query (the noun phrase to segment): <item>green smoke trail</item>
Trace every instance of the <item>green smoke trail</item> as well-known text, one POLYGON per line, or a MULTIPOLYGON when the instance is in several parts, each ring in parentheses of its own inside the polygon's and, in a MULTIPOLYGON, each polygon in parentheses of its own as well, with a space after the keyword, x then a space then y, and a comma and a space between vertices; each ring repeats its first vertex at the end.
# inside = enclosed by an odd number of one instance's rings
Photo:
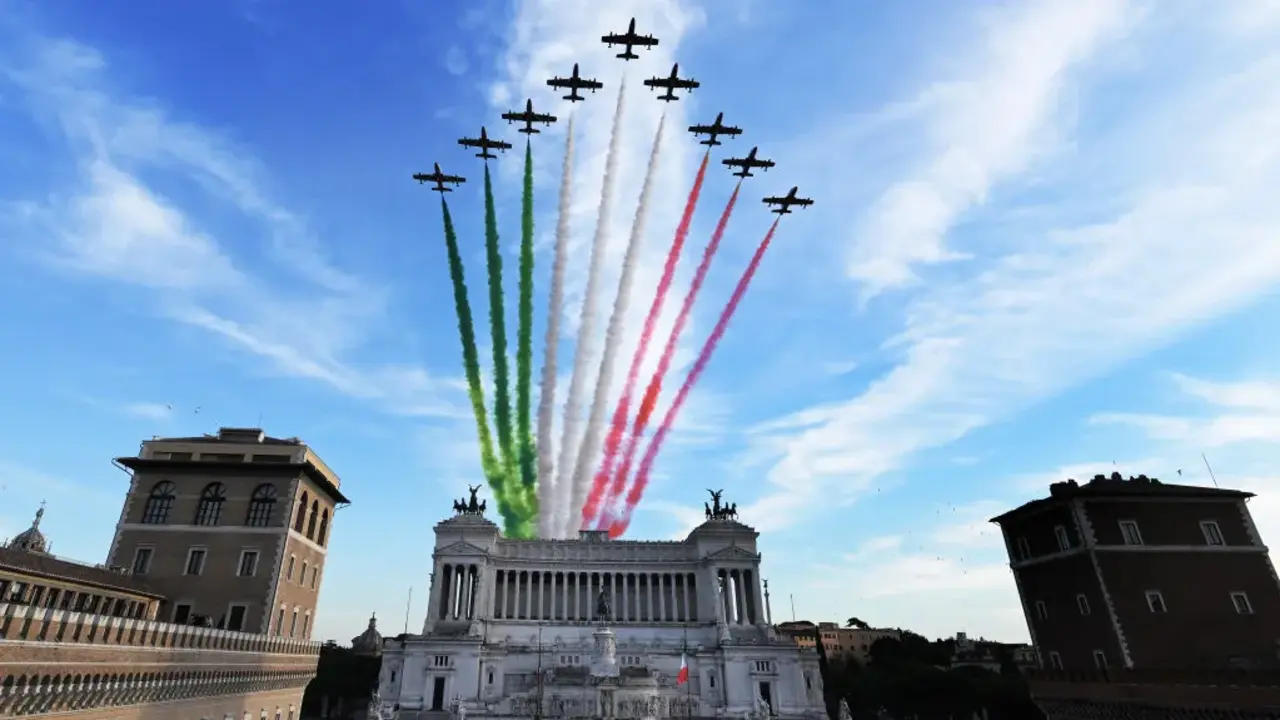
POLYGON ((522 200, 518 319, 516 408, 519 467, 523 489, 532 501, 534 515, 538 512, 535 490, 536 483, 535 450, 531 427, 531 404, 533 293, 533 277, 534 263, 533 176, 531 143, 527 143, 526 148, 522 200))
POLYGON ((502 276, 502 265, 491 176, 486 164, 484 181, 485 221, 485 234, 495 390, 494 408, 495 428, 501 457, 496 480, 502 487, 502 493, 514 518, 519 518, 519 529, 510 521, 505 523, 508 536, 517 537, 532 536, 531 520, 536 514, 536 508, 531 507, 531 498, 518 481, 518 463, 513 447, 509 374, 502 276))
POLYGON ((442 196, 442 208, 448 261, 454 296, 463 353, 464 367, 468 390, 476 421, 481 454, 482 469, 493 491, 498 510, 508 528, 521 522, 505 491, 501 466, 494 454, 493 443, 489 428, 480 371, 473 321, 466 287, 464 269, 452 220, 446 200, 442 196))

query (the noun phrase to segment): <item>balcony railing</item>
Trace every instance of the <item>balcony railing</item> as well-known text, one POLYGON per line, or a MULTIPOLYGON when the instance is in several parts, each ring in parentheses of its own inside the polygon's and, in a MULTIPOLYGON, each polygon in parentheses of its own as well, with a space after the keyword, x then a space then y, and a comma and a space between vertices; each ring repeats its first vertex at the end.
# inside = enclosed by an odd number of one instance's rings
POLYGON ((0 647, 9 641, 65 643, 223 651, 318 657, 321 643, 281 637, 194 626, 5 603, 0 603, 0 647))

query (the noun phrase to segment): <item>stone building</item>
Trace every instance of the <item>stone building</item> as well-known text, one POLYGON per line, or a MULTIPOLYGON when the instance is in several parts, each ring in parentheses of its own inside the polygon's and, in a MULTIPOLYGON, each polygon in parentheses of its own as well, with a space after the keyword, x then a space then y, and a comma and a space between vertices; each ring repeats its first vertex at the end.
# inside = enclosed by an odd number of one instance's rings
POLYGON ((159 618, 183 624, 194 616, 208 617, 213 624, 229 629, 310 638, 334 512, 347 503, 338 478, 313 450, 296 438, 282 439, 267 436, 261 429, 221 428, 216 435, 144 441, 137 456, 116 459, 134 473, 120 516, 107 563, 143 577, 164 597, 159 618))
POLYGON ((216 436, 145 441, 138 456, 117 460, 134 471, 106 563, 98 566, 53 556, 42 527, 43 505, 31 527, 0 548, 0 718, 47 714, 86 720, 297 720, 304 688, 315 672, 320 646, 309 641, 333 511, 345 500, 331 471, 301 441, 269 438, 260 430, 223 429, 216 436), (267 608, 278 609, 273 622, 267 608))
POLYGON ((1049 496, 1032 501, 991 520, 1000 525, 1032 641, 1037 649, 1042 670, 1033 674, 1032 691, 1051 718, 1079 717, 1093 692, 1098 703, 1122 705, 1124 696, 1170 713, 1217 707, 1262 712, 1258 717, 1280 717, 1278 642, 1280 638, 1280 582, 1247 506, 1250 492, 1171 484, 1143 476, 1124 480, 1118 473, 1081 484, 1071 480, 1051 485, 1049 496))
POLYGON ((901 640, 901 632, 895 629, 875 628, 842 627, 834 622, 820 622, 816 624, 809 621, 802 620, 779 623, 775 628, 780 636, 788 638, 799 646, 809 648, 816 648, 814 636, 815 629, 820 632, 825 650, 829 658, 836 661, 852 660, 864 665, 870 661, 870 648, 878 640, 885 638, 896 640, 901 640))
POLYGON ((437 524, 428 614, 421 633, 384 641, 379 691, 383 718, 424 718, 445 710, 473 717, 530 716, 626 718, 735 716, 817 718, 825 714, 817 655, 774 633, 759 574, 758 532, 736 520, 736 511, 716 505, 711 518, 680 542, 610 541, 607 532, 584 531, 573 540, 516 540, 503 537, 496 525, 484 518, 473 497, 455 504, 456 516, 437 524), (687 671, 687 682, 680 682, 682 665, 687 671))

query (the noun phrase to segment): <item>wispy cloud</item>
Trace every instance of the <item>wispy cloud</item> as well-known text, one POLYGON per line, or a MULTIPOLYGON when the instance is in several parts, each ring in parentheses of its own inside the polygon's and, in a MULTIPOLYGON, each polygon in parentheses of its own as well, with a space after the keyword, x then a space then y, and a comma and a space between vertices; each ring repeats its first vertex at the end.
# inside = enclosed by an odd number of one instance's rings
POLYGON ((1116 412, 1100 413, 1090 417, 1090 423, 1097 425, 1125 425, 1140 428, 1150 439, 1193 443, 1202 449, 1251 442, 1280 443, 1280 381, 1247 380, 1230 382, 1207 381, 1178 374, 1172 378, 1182 393, 1203 402, 1208 407, 1198 415, 1172 415, 1116 412))
POLYGON ((346 358, 385 317, 386 290, 330 264, 303 219, 273 200, 265 187, 265 171, 250 153, 223 136, 170 116, 158 100, 128 97, 114 90, 107 60, 94 49, 68 40, 51 40, 29 35, 12 36, 9 51, 0 56, 0 75, 20 91, 29 109, 64 135, 79 173, 79 184, 59 191, 32 218, 31 237, 47 236, 52 241, 31 244, 57 270, 151 291, 156 314, 209 331, 258 358, 270 361, 276 372, 321 381, 344 393, 381 401, 397 410, 423 414, 457 414, 451 403, 440 398, 449 385, 430 380, 421 369, 355 366, 346 358), (192 183, 258 228, 265 243, 225 242, 175 199, 183 183, 192 183))
MULTIPOLYGON (((1274 121, 1280 111, 1280 94, 1267 79, 1280 65, 1272 45, 1230 56, 1228 60, 1132 114, 1106 134, 1064 137, 1097 161, 1082 167, 1062 159, 1054 170, 1061 192, 1077 192, 1101 172, 1123 183, 1123 189, 1089 211, 1087 219, 1043 218, 1013 252, 981 263, 972 273, 922 286, 908 301, 905 327, 891 346, 904 360, 855 398, 803 410, 774 422, 758 439, 780 453, 767 478, 774 489, 753 507, 751 517, 785 518, 825 489, 852 500, 878 475, 903 466, 919 450, 944 444, 1149 351, 1199 323, 1250 303, 1280 282, 1280 246, 1267 242, 1280 218, 1270 193, 1277 180, 1274 121), (1260 151, 1245 158, 1247 146, 1260 151)), ((1070 57, 1079 63, 1106 37, 1116 37, 1117 20, 1102 9, 1076 15, 1059 2, 1039 2, 1000 11, 1009 17, 993 17, 983 46, 1016 50, 999 67, 983 65, 964 87, 998 87, 1001 103, 971 94, 968 107, 943 104, 928 111, 931 124, 944 124, 954 143, 996 143, 1001 168, 1019 168, 1035 143, 1007 147, 982 119, 988 104, 1007 104, 1029 123, 1052 92, 1046 85, 1070 57), (1058 23, 1072 42, 1066 45, 1044 33, 1058 23), (1098 37, 1089 41, 1082 20, 1098 37)), ((931 253, 887 248, 885 266, 908 267, 931 253)), ((924 171, 909 171, 896 185, 933 182, 929 164, 924 171)), ((925 238, 939 238, 956 219, 951 211, 925 238)), ((1234 35, 1201 38, 1204 47, 1234 44, 1234 35)), ((1148 34, 1131 51, 1139 53, 1161 39, 1148 34)), ((906 243, 940 256, 939 244, 906 243)), ((1026 125, 1011 131, 1025 138, 1026 125)), ((1197 18, 1174 18, 1193 25, 1197 18)))
POLYGON ((448 49, 445 55, 444 64, 446 69, 451 75, 460 76, 466 73, 468 68, 468 61, 464 50, 459 45, 451 45, 448 49))
POLYGON ((137 402, 127 404, 121 409, 125 414, 134 417, 157 420, 162 420, 171 417, 172 413, 172 409, 170 405, 161 403, 137 402))

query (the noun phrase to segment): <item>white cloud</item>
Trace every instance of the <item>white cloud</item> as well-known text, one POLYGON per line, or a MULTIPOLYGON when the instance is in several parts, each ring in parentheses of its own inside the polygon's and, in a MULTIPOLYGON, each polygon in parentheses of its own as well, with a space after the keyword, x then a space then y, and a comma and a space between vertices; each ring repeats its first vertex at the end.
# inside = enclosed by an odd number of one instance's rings
POLYGON ((970 255, 948 248, 945 239, 952 226, 969 208, 983 204, 994 186, 1026 170, 1057 125, 1062 94, 1073 71, 1090 59, 1103 43, 1121 36, 1129 10, 1127 3, 1116 0, 1047 0, 1010 6, 990 23, 979 53, 959 65, 968 76, 926 89, 920 96, 934 99, 925 139, 932 153, 915 173, 893 184, 875 201, 861 229, 850 264, 850 275, 863 283, 867 296, 917 280, 912 266, 968 259, 970 255))
POLYGON ((1249 442, 1280 443, 1280 382, 1253 380, 1226 382, 1207 381, 1178 374, 1173 377, 1180 391, 1209 405, 1215 413, 1210 415, 1184 416, 1119 412, 1099 413, 1089 419, 1093 425, 1126 425, 1140 428, 1150 439, 1193 443, 1201 448, 1212 448, 1249 442))
POLYGON ((0 75, 21 91, 28 108, 62 132, 80 169, 80 185, 55 195, 41 209, 28 214, 31 233, 52 238, 44 246, 32 243, 57 269, 150 290, 157 314, 211 331, 244 350, 271 361, 276 372, 322 381, 347 394, 381 400, 395 411, 452 416, 457 410, 439 399, 447 385, 425 378, 421 370, 392 367, 357 368, 345 360, 348 353, 363 342, 368 331, 383 317, 386 291, 329 264, 302 219, 272 200, 264 187, 264 173, 250 154, 215 133, 171 117, 154 100, 131 98, 112 92, 106 59, 93 49, 68 41, 23 37, 26 54, 0 57, 0 75), (260 228, 265 243, 256 246, 217 239, 165 191, 192 182, 260 228), (259 262, 272 277, 255 275, 246 256, 255 250, 266 252, 259 262), (177 181, 165 186, 161 177, 177 181))
POLYGON ((463 75, 468 70, 468 64, 465 52, 459 45, 451 45, 448 49, 446 53, 444 62, 446 70, 451 74, 457 76, 463 75))
POLYGON ((877 627, 906 627, 930 637, 949 637, 959 630, 1013 642, 1027 637, 1025 625, 1007 563, 1001 533, 987 518, 1007 508, 1007 501, 981 501, 961 506, 942 506, 899 520, 900 533, 868 538, 834 564, 770 567, 774 587, 797 587, 806 590, 794 599, 799 617, 837 619, 855 615, 877 627))
MULTIPOLYGON (((932 282, 908 303, 906 327, 891 346, 904 360, 855 398, 800 411, 759 431, 759 440, 780 455, 767 477, 774 489, 751 509, 750 516, 788 524, 802 505, 828 489, 847 500, 857 496, 877 475, 903 466, 918 449, 940 446, 1159 346, 1195 325, 1250 303, 1280 282, 1280 246, 1267 241, 1280 221, 1272 193, 1279 175, 1273 128, 1280 113, 1280 92, 1268 79, 1280 66, 1280 56, 1255 53, 1233 59, 1239 64, 1179 86, 1174 96, 1156 102, 1105 137, 1075 137, 1081 151, 1100 158, 1088 174, 1112 172, 1126 184, 1084 223, 1045 225, 1013 251, 961 280, 932 282)), ((1042 67, 1039 50, 1059 47, 1023 30, 1042 27, 1036 22, 996 24, 989 45, 1019 49, 1025 55, 1008 59, 1010 65, 1042 67)), ((978 109, 960 113, 954 132, 991 133, 970 121, 978 109)), ((1025 78, 1028 104, 1045 92, 1037 74, 1025 78)), ((1006 75, 994 69, 971 82, 980 88, 1006 75)), ((1018 93, 1020 74, 1001 93, 1018 93)), ((1039 4, 1058 19, 1059 4, 1039 4)))

